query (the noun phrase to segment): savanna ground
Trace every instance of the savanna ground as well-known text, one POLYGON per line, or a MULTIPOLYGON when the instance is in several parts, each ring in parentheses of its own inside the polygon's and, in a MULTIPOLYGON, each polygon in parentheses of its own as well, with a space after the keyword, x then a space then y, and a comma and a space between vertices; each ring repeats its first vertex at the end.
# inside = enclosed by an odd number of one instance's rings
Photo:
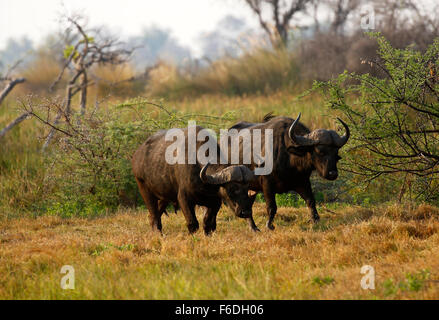
MULTIPOLYGON (((323 220, 316 226, 310 225, 307 209, 280 208, 276 220, 276 229, 273 233, 264 229, 259 233, 251 232, 244 221, 236 218, 224 208, 219 214, 217 232, 207 238, 201 231, 192 236, 188 235, 182 214, 164 216, 164 237, 151 232, 144 210, 125 210, 109 216, 92 219, 47 217, 5 220, 0 223, 0 299, 409 299, 439 299, 439 209, 425 205, 412 209, 403 206, 389 205, 367 209, 353 206, 333 208, 319 207, 323 220), (363 276, 359 271, 363 265, 373 266, 376 273, 375 290, 362 290, 360 283, 363 276), (60 286, 62 265, 72 265, 75 270, 75 290, 63 290, 60 286)), ((257 203, 254 210, 256 223, 261 227, 266 221, 263 204, 257 203)), ((203 215, 198 211, 199 218, 203 215)))
MULTIPOLYGON (((310 224, 308 211, 302 202, 291 203, 280 198, 275 231, 270 233, 264 226, 266 221, 264 202, 256 202, 254 209, 255 220, 262 232, 252 233, 244 220, 236 218, 223 207, 219 213, 217 231, 208 238, 200 231, 192 236, 188 235, 182 212, 163 217, 164 235, 160 236, 151 231, 144 205, 134 209, 121 208, 115 212, 93 216, 82 214, 67 216, 55 209, 37 213, 29 205, 44 195, 40 155, 41 142, 36 139, 44 130, 30 119, 3 141, 1 190, 2 196, 0 227, 0 299, 407 299, 438 299, 439 293, 439 208, 427 205, 367 204, 364 200, 360 205, 344 204, 319 205, 322 221, 317 225, 310 224), (72 265, 75 270, 75 290, 63 290, 59 284, 63 276, 60 272, 63 265, 72 265), (376 281, 374 290, 361 289, 361 268, 364 264, 375 268, 376 281), (17 145, 13 139, 19 139, 22 145, 17 145)), ((321 108, 320 99, 312 99, 303 104, 296 101, 297 94, 282 92, 263 97, 235 97, 213 96, 175 102, 169 104, 187 112, 200 112, 210 110, 219 115, 231 110, 236 111, 236 117, 257 120, 273 109, 278 114, 294 115, 301 111, 310 127, 331 127, 334 123, 321 108)), ((197 211, 198 219, 202 222, 202 211, 197 211)), ((13 117, 7 111, 2 117, 13 117)))

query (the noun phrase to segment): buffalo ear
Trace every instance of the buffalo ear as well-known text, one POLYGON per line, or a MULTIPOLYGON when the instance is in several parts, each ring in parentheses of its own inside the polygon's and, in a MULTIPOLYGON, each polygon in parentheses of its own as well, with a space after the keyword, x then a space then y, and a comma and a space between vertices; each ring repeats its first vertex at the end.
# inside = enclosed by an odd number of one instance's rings
POLYGON ((248 192, 248 198, 249 196, 251 203, 252 201, 252 205, 253 205, 256 199, 258 193, 256 191, 250 190, 248 192))
POLYGON ((255 197, 257 196, 257 192, 252 190, 249 190, 248 193, 248 195, 250 198, 255 197))
POLYGON ((300 147, 291 146, 287 148, 287 151, 291 154, 302 157, 306 155, 306 153, 310 151, 309 148, 310 147, 298 146, 300 147))

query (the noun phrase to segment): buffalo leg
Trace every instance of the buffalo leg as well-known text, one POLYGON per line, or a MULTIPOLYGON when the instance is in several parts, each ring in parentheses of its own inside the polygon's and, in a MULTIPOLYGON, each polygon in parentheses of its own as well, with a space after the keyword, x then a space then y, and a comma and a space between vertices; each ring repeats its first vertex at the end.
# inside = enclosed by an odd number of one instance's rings
POLYGON ((266 225, 268 229, 273 230, 275 229, 273 223, 277 210, 277 208, 275 196, 275 192, 273 192, 271 187, 269 185, 265 184, 263 189, 264 199, 265 197, 267 211, 269 218, 266 225))
POLYGON ((161 218, 162 212, 159 211, 158 204, 158 200, 155 196, 150 193, 142 181, 138 179, 136 179, 141 195, 149 212, 149 217, 151 226, 154 232, 155 231, 162 232, 162 225, 161 218))
POLYGON ((179 192, 178 196, 178 200, 179 206, 181 209, 185 217, 189 233, 195 233, 199 228, 199 224, 195 214, 195 207, 192 203, 188 203, 187 196, 179 192))
POLYGON ((158 203, 158 210, 161 215, 164 214, 166 214, 168 217, 168 214, 166 210, 168 205, 168 202, 164 200, 159 200, 158 203))
POLYGON ((319 222, 320 218, 316 208, 316 204, 311 185, 310 181, 309 181, 302 187, 298 188, 297 187, 295 191, 304 199, 310 212, 312 220, 315 223, 319 222))
MULTIPOLYGON (((257 227, 255 223, 252 214, 250 217, 246 218, 248 224, 252 231, 258 232, 260 231, 258 227, 257 227)), ((231 212, 235 214, 235 213, 232 208, 231 208, 227 202, 223 202, 230 211, 231 212)), ((256 195, 249 197, 252 198, 252 207, 256 198, 256 195)))
POLYGON ((206 235, 209 235, 216 230, 216 222, 217 214, 220 208, 221 204, 220 202, 219 204, 212 207, 207 208, 204 217, 204 231, 206 235))
POLYGON ((246 219, 248 223, 248 224, 252 231, 256 232, 260 232, 259 228, 257 227, 253 218, 253 216, 252 216, 248 218, 246 218, 246 219))
MULTIPOLYGON (((253 215, 249 216, 251 217, 246 218, 248 224, 252 231, 256 232, 260 232, 259 228, 257 227, 253 218, 253 215)), ((253 191, 250 191, 249 190, 248 195, 251 200, 251 206, 253 207, 255 200, 256 200, 257 192, 253 191)))

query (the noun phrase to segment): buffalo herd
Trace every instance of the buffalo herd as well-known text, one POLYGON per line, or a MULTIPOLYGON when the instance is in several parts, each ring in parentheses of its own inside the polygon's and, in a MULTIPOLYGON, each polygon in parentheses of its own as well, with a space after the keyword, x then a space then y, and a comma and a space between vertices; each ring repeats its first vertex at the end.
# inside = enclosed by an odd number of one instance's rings
MULTIPOLYGON (((240 139, 239 148, 239 164, 200 163, 200 161, 171 163, 165 160, 167 150, 173 142, 166 138, 170 130, 163 130, 148 138, 133 155, 132 160, 133 172, 141 195, 149 212, 150 223, 153 229, 162 232, 161 218, 170 203, 177 210, 181 210, 185 218, 189 232, 194 233, 200 228, 195 214, 195 206, 205 207, 203 226, 206 236, 216 230, 216 216, 223 202, 233 210, 236 216, 247 220, 252 230, 258 231, 252 216, 252 209, 257 193, 262 193, 265 200, 268 217, 267 228, 274 231, 273 223, 277 209, 275 195, 292 191, 298 193, 306 203, 314 223, 320 220, 310 181, 310 177, 314 169, 323 179, 334 180, 338 178, 337 162, 341 159, 337 152, 347 143, 350 136, 350 129, 342 120, 338 119, 344 127, 346 132, 342 137, 333 130, 319 129, 312 131, 300 122, 300 115, 295 119, 287 117, 275 117, 270 114, 260 123, 240 122, 230 128, 238 132, 245 130, 253 137, 257 131, 262 132, 260 144, 263 154, 271 153, 272 167, 270 174, 256 175, 256 169, 262 165, 252 157, 250 162, 243 161, 244 153, 249 152, 240 139), (263 150, 268 145, 264 142, 266 129, 272 133, 271 150, 263 150)), ((180 143, 185 151, 188 147, 188 128, 181 129, 184 138, 180 143)), ((196 140, 196 152, 202 148, 202 141, 196 140)), ((204 128, 197 126, 195 132, 200 132, 204 128)), ((217 152, 221 154, 221 148, 218 144, 217 152)), ((228 157, 232 151, 228 147, 228 157)))

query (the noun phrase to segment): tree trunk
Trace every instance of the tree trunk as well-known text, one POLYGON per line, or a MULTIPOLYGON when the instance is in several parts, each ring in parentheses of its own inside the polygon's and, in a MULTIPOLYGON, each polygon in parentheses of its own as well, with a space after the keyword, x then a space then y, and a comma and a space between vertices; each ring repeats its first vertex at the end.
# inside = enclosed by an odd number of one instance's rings
POLYGON ((279 48, 286 48, 288 43, 288 31, 285 27, 281 26, 277 28, 278 36, 276 47, 279 48))
POLYGON ((73 87, 74 83, 69 83, 68 87, 67 85, 66 96, 66 103, 65 112, 67 117, 70 117, 71 111, 72 94, 73 87))
POLYGON ((81 116, 85 115, 86 110, 87 94, 87 90, 88 80, 86 72, 84 72, 82 76, 81 83, 81 91, 80 108, 80 112, 81 116))
POLYGON ((17 125, 19 124, 26 119, 29 115, 29 113, 27 112, 23 114, 8 125, 2 130, 0 132, 0 139, 2 138, 11 130, 17 125))

